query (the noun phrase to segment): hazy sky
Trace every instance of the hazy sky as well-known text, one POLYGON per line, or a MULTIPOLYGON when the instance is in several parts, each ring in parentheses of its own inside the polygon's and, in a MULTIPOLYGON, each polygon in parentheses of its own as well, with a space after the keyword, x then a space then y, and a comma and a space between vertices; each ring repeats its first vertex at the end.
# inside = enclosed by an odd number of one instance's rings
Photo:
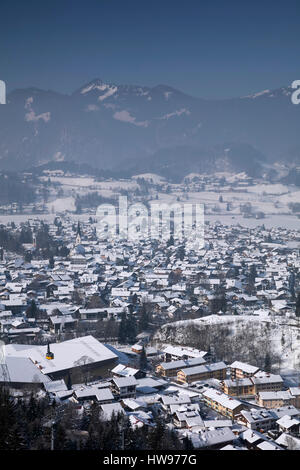
POLYGON ((289 85, 294 79, 300 79, 300 0, 294 0, 219 0, 83 0, 42 0, 0 0, 0 79, 6 81, 8 89, 32 86, 69 93, 97 77, 116 83, 147 85, 168 84, 192 95, 213 98, 240 96, 265 89, 289 85))

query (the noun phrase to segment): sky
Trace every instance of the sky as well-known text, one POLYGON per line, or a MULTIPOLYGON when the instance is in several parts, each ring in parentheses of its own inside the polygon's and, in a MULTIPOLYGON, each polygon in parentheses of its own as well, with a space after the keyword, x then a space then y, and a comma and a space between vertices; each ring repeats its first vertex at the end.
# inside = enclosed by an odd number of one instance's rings
POLYGON ((300 79, 300 0, 180 0, 86 0, 82 1, 72 0, 0 0, 0 80, 6 81, 8 92, 16 88, 35 87, 70 93, 97 77, 107 82, 151 86, 167 84, 194 96, 217 99, 245 95, 266 89, 274 89, 291 84, 293 80, 300 79))

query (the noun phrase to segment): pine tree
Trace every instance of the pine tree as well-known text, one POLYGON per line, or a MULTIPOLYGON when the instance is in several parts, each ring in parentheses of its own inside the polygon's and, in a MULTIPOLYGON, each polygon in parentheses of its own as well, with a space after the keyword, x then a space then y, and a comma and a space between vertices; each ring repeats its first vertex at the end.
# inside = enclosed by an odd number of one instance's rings
POLYGON ((165 426, 161 418, 157 417, 155 421, 155 427, 150 431, 148 439, 150 449, 160 450, 163 449, 162 445, 163 443, 165 431, 165 426))
POLYGON ((300 317, 300 293, 299 291, 297 298, 296 304, 296 308, 295 313, 297 317, 300 317))
POLYGON ((17 420, 17 406, 13 399, 10 397, 7 389, 1 386, 0 391, 0 450, 21 450, 25 445, 25 441, 21 433, 21 430, 17 420))
POLYGON ((129 343, 133 343, 136 341, 137 329, 137 324, 135 316, 131 313, 128 316, 126 328, 126 333, 127 339, 129 343))
POLYGON ((52 269, 54 268, 54 258, 52 254, 51 254, 49 258, 49 268, 52 269))
POLYGON ((71 390, 72 388, 72 383, 71 376, 70 372, 68 372, 67 381, 66 385, 67 385, 68 390, 71 390))
POLYGON ((27 318, 37 318, 38 314, 38 309, 36 303, 34 299, 33 298, 30 304, 27 308, 26 310, 26 314, 27 318))
POLYGON ((143 347, 140 355, 139 362, 139 366, 141 370, 146 370, 147 368, 147 359, 146 352, 144 346, 143 347))
POLYGON ((122 312, 121 316, 121 320, 119 325, 118 342, 122 344, 126 343, 127 335, 127 321, 125 312, 122 312))
POLYGON ((272 366, 271 362, 271 358, 269 353, 267 352, 265 356, 264 369, 267 372, 271 372, 271 366, 272 366))
POLYGON ((27 263, 31 263, 32 259, 32 255, 30 251, 26 251, 24 258, 25 262, 27 263))
POLYGON ((147 330, 147 329, 149 325, 149 317, 146 304, 143 304, 141 310, 141 315, 139 323, 139 330, 142 331, 147 330))
POLYGON ((167 246, 173 246, 174 244, 174 238, 172 234, 167 242, 167 246))

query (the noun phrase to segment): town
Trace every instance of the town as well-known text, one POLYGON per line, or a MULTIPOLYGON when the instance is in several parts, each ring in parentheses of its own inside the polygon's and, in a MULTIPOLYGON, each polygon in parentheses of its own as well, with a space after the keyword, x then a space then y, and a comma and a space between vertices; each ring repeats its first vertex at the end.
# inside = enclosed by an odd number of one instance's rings
MULTIPOLYGON (((300 288, 299 229, 292 227, 267 227, 267 217, 249 209, 243 211, 257 223, 249 226, 227 216, 228 223, 205 218, 204 246, 196 252, 191 240, 178 240, 171 232, 168 240, 146 237, 135 240, 98 239, 96 211, 82 205, 87 198, 81 194, 81 211, 65 209, 61 196, 59 212, 37 216, 33 213, 24 220, 18 213, 4 215, 0 229, 0 274, 1 402, 9 410, 2 426, 10 425, 13 431, 10 440, 1 441, 1 448, 62 449, 104 449, 108 450, 155 449, 281 450, 300 449, 300 288)), ((134 186, 134 196, 145 202, 155 198, 154 187, 160 201, 162 194, 175 195, 177 202, 191 200, 191 186, 179 194, 178 188, 164 181, 154 182, 145 177, 136 179, 144 194, 134 186)), ((223 179, 221 195, 217 176, 203 181, 194 177, 188 181, 195 192, 211 189, 209 194, 219 194, 217 205, 238 216, 239 206, 227 197, 223 179)), ((233 183, 249 188, 254 184, 242 175, 233 183)), ((50 194, 62 190, 57 187, 51 189, 53 173, 48 184, 50 194)), ((270 206, 270 197, 266 196, 266 208, 270 206)), ((122 188, 122 181, 117 181, 115 187, 122 188)), ((64 194, 66 203, 72 196, 64 194)), ((208 204, 207 213, 213 212, 208 204)))

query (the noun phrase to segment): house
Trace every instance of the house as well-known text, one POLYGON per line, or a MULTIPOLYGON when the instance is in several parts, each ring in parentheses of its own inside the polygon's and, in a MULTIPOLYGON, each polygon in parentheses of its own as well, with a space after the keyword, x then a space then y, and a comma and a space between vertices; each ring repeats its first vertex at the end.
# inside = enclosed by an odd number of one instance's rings
POLYGON ((103 404, 100 406, 101 414, 101 419, 103 419, 105 421, 110 421, 114 413, 115 416, 116 415, 120 414, 124 415, 126 414, 124 409, 123 408, 120 403, 111 403, 109 404, 103 404))
POLYGON ((279 375, 271 374, 267 374, 261 375, 257 374, 249 380, 253 381, 252 382, 255 388, 255 393, 258 394, 259 392, 266 391, 281 391, 283 387, 283 380, 281 376, 279 375))
POLYGON ((195 381, 204 380, 212 378, 223 380, 226 376, 227 368, 225 362, 221 362, 217 363, 190 367, 182 369, 177 373, 177 381, 181 383, 190 383, 195 381))
POLYGON ((290 394, 294 397, 294 405, 296 408, 300 408, 300 387, 290 387, 289 390, 290 394))
POLYGON ((268 374, 259 376, 255 376, 248 378, 244 378, 232 380, 233 379, 225 380, 223 382, 223 392, 231 396, 253 396, 257 394, 262 391, 278 391, 282 390, 283 384, 283 380, 280 375, 268 374))
POLYGON ((285 449, 290 450, 300 450, 300 439, 293 436, 287 433, 283 433, 277 438, 275 442, 280 446, 285 449))
POLYGON ((274 391, 276 392, 269 391, 271 392, 265 391, 267 392, 260 392, 258 395, 258 404, 263 407, 268 408, 277 408, 283 406, 290 405, 294 405, 295 401, 295 399, 291 394, 289 391, 274 391))
POLYGON ((9 300, 2 300, 1 303, 5 308, 5 310, 9 310, 10 311, 15 315, 21 314, 22 313, 26 310, 27 306, 27 304, 24 298, 18 297, 14 297, 10 296, 9 300))
POLYGON ((111 403, 114 401, 114 397, 110 389, 108 388, 97 388, 97 386, 89 386, 91 387, 85 386, 87 387, 81 387, 80 389, 76 389, 74 393, 75 398, 80 402, 88 400, 93 400, 98 402, 99 403, 104 404, 111 403))
POLYGON ((257 446, 262 443, 266 441, 267 439, 263 434, 257 431, 250 429, 247 430, 241 433, 239 437, 249 450, 253 450, 257 449, 257 446))
POLYGON ((112 393, 118 398, 120 399, 125 398, 135 398, 136 394, 137 381, 135 377, 131 376, 127 377, 116 378, 112 379, 111 386, 112 393))
POLYGON ((165 362, 166 362, 183 359, 184 360, 191 359, 196 357, 207 358, 207 352, 198 350, 197 349, 177 346, 167 346, 169 347, 165 348, 163 352, 165 356, 165 362))
POLYGON ((247 378, 251 377, 259 371, 259 368, 239 361, 235 361, 230 365, 231 379, 238 379, 247 378))
POLYGON ((294 418, 288 415, 284 415, 279 419, 276 422, 281 432, 286 432, 291 433, 296 435, 300 435, 300 421, 298 418, 294 418))
MULTIPOLYGON (((80 308, 79 311, 78 315, 81 320, 102 320, 107 318, 108 316, 108 310, 110 309, 102 308, 94 308, 86 309, 80 308)), ((120 309, 120 313, 121 313, 123 309, 120 309)))
POLYGON ((255 395, 255 387, 252 381, 248 378, 242 378, 240 379, 234 379, 236 380, 228 379, 223 381, 222 384, 224 393, 230 396, 244 396, 255 395))
POLYGON ((170 412, 172 408, 170 408, 174 405, 176 406, 187 405, 191 404, 191 398, 188 396, 190 395, 182 394, 178 396, 174 395, 170 396, 164 395, 161 396, 160 399, 162 403, 162 408, 166 411, 170 412))
POLYGON ((137 354, 141 354, 144 346, 140 344, 134 344, 131 348, 132 352, 133 352, 137 354))
POLYGON ((75 329, 77 324, 78 320, 73 318, 71 315, 67 315, 57 316, 54 315, 49 318, 50 326, 50 331, 54 333, 58 333, 60 331, 70 331, 75 329))
POLYGON ((50 360, 46 358, 47 346, 19 345, 10 344, 6 346, 6 355, 18 358, 29 358, 38 370, 47 376, 54 380, 59 379, 67 379, 70 373, 72 383, 80 383, 86 379, 101 378, 108 376, 110 370, 115 364, 118 356, 92 336, 85 336, 66 341, 59 343, 51 343, 51 351, 54 357, 50 360))
POLYGON ((133 367, 126 366, 122 364, 118 364, 112 371, 113 377, 129 377, 131 376, 137 378, 135 379, 140 379, 145 377, 145 372, 141 371, 142 370, 131 368, 133 367))
POLYGON ((185 405, 171 405, 170 409, 172 416, 174 425, 178 428, 192 428, 196 426, 200 426, 204 427, 203 421, 200 414, 199 404, 187 404, 185 405))
POLYGON ((178 372, 186 368, 205 364, 206 362, 204 358, 202 357, 197 357, 187 360, 182 360, 167 362, 163 362, 156 367, 156 373, 159 375, 166 377, 176 377, 178 372))
MULTIPOLYGON (((29 358, 25 357, 15 357, 5 356, 5 363, 0 364, 0 384, 8 386, 12 388, 20 389, 35 390, 43 388, 50 381, 49 377, 44 375, 32 362, 29 358)), ((6 355, 7 353, 7 347, 6 348, 6 355)))
POLYGON ((276 421, 276 416, 271 410, 263 409, 253 409, 247 410, 241 410, 240 415, 238 418, 238 422, 246 426, 247 428, 261 432, 265 432, 269 430, 274 428, 276 421))
POLYGON ((146 377, 137 380, 137 392, 147 394, 151 393, 155 393, 160 390, 164 388, 167 384, 166 380, 150 377, 146 377))
POLYGON ((260 450, 266 450, 270 451, 279 450, 283 450, 282 447, 281 447, 274 442, 272 441, 264 441, 258 444, 257 445, 257 449, 260 450))
POLYGON ((229 397, 223 393, 216 390, 211 388, 207 390, 202 394, 206 405, 221 414, 231 419, 235 419, 240 412, 243 408, 242 403, 238 400, 229 397))
POLYGON ((145 401, 131 398, 126 398, 121 401, 121 403, 124 409, 131 412, 134 412, 142 410, 146 410, 148 407, 147 403, 145 401))
POLYGON ((185 431, 183 435, 190 438, 195 449, 213 449, 217 450, 221 448, 225 445, 231 445, 236 440, 236 436, 229 427, 224 428, 207 430, 207 429, 200 430, 197 434, 196 432, 185 431))

